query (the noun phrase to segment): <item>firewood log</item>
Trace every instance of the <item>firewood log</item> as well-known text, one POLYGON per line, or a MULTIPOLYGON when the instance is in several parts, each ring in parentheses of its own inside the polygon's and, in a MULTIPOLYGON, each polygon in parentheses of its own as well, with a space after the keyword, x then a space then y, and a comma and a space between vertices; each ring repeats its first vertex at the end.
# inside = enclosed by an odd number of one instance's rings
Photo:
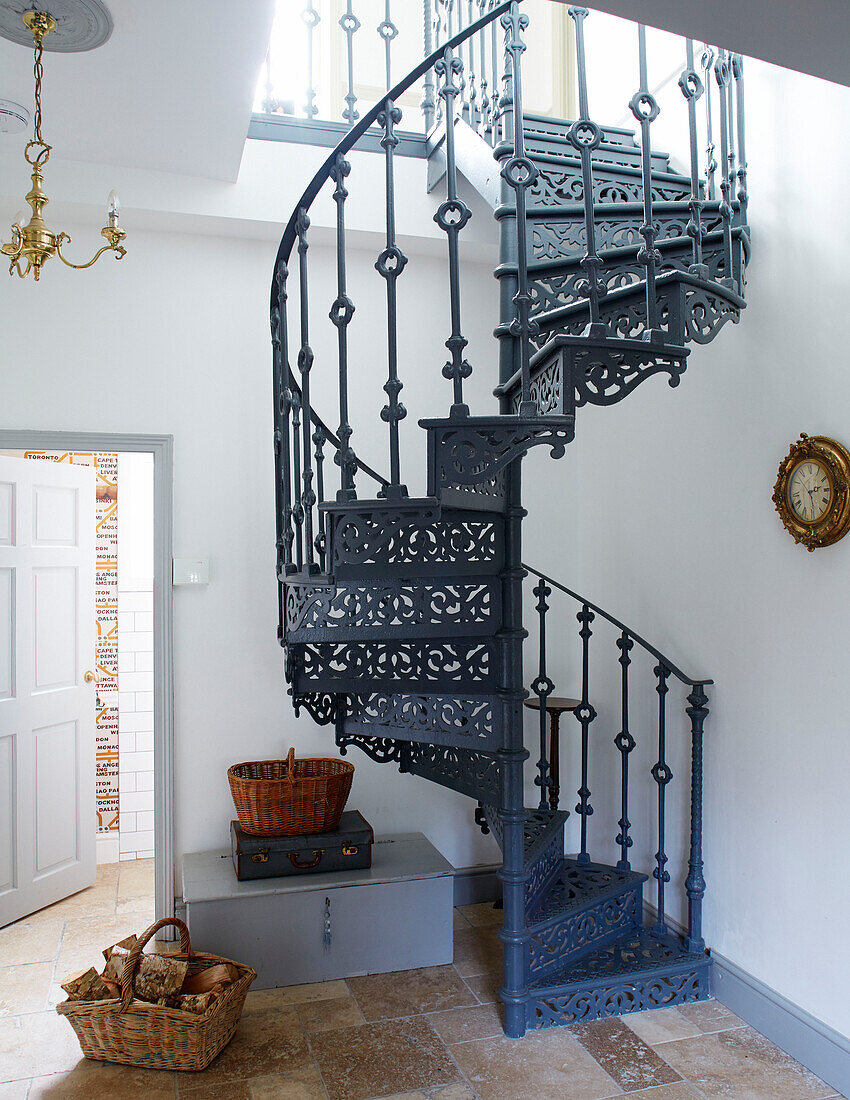
POLYGON ((70 976, 62 983, 61 987, 68 995, 69 1000, 90 1001, 111 999, 115 996, 93 966, 70 976))

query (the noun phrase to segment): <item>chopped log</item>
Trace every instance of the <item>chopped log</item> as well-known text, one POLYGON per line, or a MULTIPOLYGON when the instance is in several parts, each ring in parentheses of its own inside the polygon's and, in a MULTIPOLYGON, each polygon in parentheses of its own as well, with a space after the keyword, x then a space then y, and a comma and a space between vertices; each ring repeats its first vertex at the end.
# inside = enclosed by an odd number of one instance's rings
POLYGON ((237 979, 238 975, 234 968, 228 964, 222 963, 210 967, 186 978, 181 990, 181 994, 188 995, 203 994, 213 989, 216 985, 230 983, 237 979))
POLYGON ((113 999, 114 995, 93 966, 70 976, 62 983, 61 988, 67 993, 70 1000, 81 1001, 92 1001, 113 999))
POLYGON ((179 994, 187 975, 188 961, 156 954, 142 954, 134 982, 134 993, 139 999, 154 1003, 171 1004, 179 994))
POLYGON ((229 983, 219 983, 212 988, 203 993, 184 995, 180 997, 178 1006, 181 1010, 200 1014, 206 1011, 221 995, 229 983))

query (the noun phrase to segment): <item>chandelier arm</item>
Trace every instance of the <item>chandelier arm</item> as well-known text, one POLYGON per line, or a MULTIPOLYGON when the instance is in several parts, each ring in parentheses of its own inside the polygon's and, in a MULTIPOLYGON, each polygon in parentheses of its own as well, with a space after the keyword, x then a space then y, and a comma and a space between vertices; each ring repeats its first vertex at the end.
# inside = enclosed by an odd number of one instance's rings
POLYGON ((62 243, 71 241, 70 236, 63 232, 58 235, 56 239, 56 254, 65 265, 71 268, 79 270, 86 269, 94 265, 103 253, 109 251, 114 251, 116 254, 116 259, 122 259, 126 254, 126 250, 120 245, 114 245, 109 243, 101 247, 95 254, 89 262, 82 264, 76 264, 66 259, 61 250, 62 243))

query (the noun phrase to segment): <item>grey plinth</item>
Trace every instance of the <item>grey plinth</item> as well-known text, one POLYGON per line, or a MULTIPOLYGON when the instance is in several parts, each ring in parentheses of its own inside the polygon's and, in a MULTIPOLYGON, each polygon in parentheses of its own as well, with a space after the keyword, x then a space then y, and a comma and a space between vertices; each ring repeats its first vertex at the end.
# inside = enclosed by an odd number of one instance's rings
POLYGON ((183 894, 193 947, 239 961, 257 969, 256 989, 451 963, 452 959, 453 868, 421 833, 391 836, 375 843, 371 869, 240 882, 235 878, 229 850, 187 854, 182 861, 183 894))

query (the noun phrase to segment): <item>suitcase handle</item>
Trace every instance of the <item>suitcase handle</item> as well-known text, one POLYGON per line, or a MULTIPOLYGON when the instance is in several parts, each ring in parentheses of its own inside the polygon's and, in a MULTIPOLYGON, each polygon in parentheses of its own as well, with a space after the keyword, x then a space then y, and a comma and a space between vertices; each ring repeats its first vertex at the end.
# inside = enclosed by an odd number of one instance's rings
POLYGON ((310 861, 300 862, 297 853, 288 853, 288 857, 293 867, 306 870, 316 867, 320 862, 324 853, 324 849, 314 850, 314 858, 310 861))

